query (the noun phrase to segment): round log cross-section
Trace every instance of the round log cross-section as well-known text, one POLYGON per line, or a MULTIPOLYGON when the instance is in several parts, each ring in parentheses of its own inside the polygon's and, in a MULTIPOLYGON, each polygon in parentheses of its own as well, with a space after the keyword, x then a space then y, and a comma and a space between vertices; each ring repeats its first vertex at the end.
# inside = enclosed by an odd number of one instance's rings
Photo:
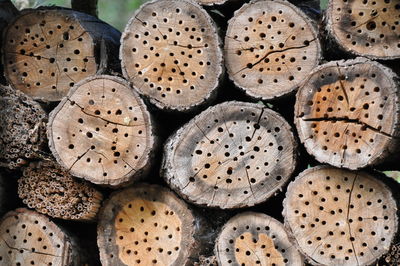
POLYGON ((162 0, 145 3, 133 16, 126 27, 122 37, 120 54, 122 63, 122 70, 124 75, 143 96, 147 97, 157 108, 180 111, 188 111, 213 99, 216 93, 216 89, 223 72, 222 53, 216 27, 207 12, 194 2, 185 0, 162 0))
POLYGON ((329 33, 339 46, 344 50, 351 53, 376 59, 393 59, 400 58, 400 45, 399 41, 400 29, 399 25, 400 7, 400 2, 397 0, 382 0, 378 1, 366 0, 330 0, 327 12, 327 28, 329 33))
POLYGON ((199 236, 201 226, 186 204, 170 191, 159 186, 142 184, 114 193, 109 200, 105 202, 104 206, 99 215, 98 234, 98 244, 100 251, 100 258, 104 266, 111 265, 190 265, 191 260, 196 258, 202 247, 195 237, 199 236))
POLYGON ((219 265, 294 265, 303 265, 303 260, 302 256, 290 240, 288 235, 283 225, 272 217, 261 213, 245 212, 234 217, 225 224, 219 236, 216 241, 215 248, 215 252, 219 265))
POLYGON ((154 144, 153 130, 149 113, 140 97, 130 88, 127 82, 119 78, 108 76, 96 76, 87 79, 77 84, 50 115, 48 126, 48 134, 50 149, 59 163, 70 171, 72 175, 84 178, 96 184, 114 186, 125 185, 140 177, 148 170, 151 160, 151 154, 154 144))
POLYGON ((43 158, 44 153, 47 149, 46 125, 47 119, 47 115, 40 105, 29 97, 20 91, 14 90, 13 88, 0 85, 0 166, 14 169, 27 164, 30 160, 43 158))
POLYGON ((91 75, 111 69, 117 69, 117 54, 119 43, 120 33, 109 25, 91 16, 78 12, 66 9, 52 9, 25 10, 11 22, 5 32, 5 37, 3 49, 4 53, 5 73, 7 79, 15 88, 20 90, 37 100, 48 102, 61 100, 75 83, 91 75))
POLYGON ((175 191, 186 199, 193 203, 210 207, 229 208, 237 208, 251 206, 266 200, 279 190, 289 179, 296 165, 296 143, 288 123, 278 114, 262 105, 242 102, 227 102, 209 108, 190 121, 170 137, 164 148, 164 155, 162 173, 167 182, 175 191))
POLYGON ((317 68, 298 91, 295 108, 295 121, 300 138, 309 153, 315 156, 318 161, 330 164, 334 166, 355 169, 376 164, 388 158, 397 151, 399 139, 399 119, 398 114, 400 110, 397 76, 389 69, 378 63, 360 58, 354 60, 331 62, 317 68))
POLYGON ((58 265, 63 266, 80 265, 78 254, 79 251, 74 247, 69 236, 45 216, 29 210, 22 208, 7 213, 0 221, 0 265, 58 265))
POLYGON ((294 91, 310 72, 319 62, 321 55, 321 50, 316 31, 310 19, 298 8, 286 1, 253 1, 239 9, 228 23, 228 27, 225 39, 225 57, 228 75, 238 87, 242 89, 250 96, 266 100, 286 95, 294 91))
POLYGON ((23 176, 18 179, 18 195, 28 207, 36 209, 40 213, 46 214, 52 217, 70 220, 90 221, 95 219, 102 199, 102 194, 97 190, 87 181, 74 179, 67 171, 54 162, 50 161, 43 161, 36 164, 32 163, 29 167, 24 169, 23 176))
POLYGON ((303 172, 289 185, 284 202, 284 211, 285 223, 292 233, 301 252, 315 265, 371 265, 382 255, 387 252, 398 228, 397 206, 391 192, 387 186, 371 175, 363 172, 356 172, 324 166, 308 169, 303 172))

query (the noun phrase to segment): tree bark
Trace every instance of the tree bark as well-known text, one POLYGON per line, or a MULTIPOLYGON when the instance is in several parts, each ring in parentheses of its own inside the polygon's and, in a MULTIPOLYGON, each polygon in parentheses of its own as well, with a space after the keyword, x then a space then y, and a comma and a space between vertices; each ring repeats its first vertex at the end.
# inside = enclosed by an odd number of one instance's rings
POLYGON ((300 139, 304 144, 308 152, 314 156, 319 162, 328 163, 334 166, 356 169, 380 163, 388 159, 392 160, 396 158, 400 132, 398 115, 400 111, 398 85, 398 78, 393 71, 376 62, 361 58, 348 61, 333 61, 316 68, 298 91, 295 108, 295 121, 300 139))
POLYGON ((188 205, 169 190, 156 185, 140 184, 115 193, 105 203, 100 213, 98 228, 98 243, 102 265, 125 265, 133 262, 139 264, 147 265, 159 263, 165 265, 192 265, 197 260, 209 241, 205 236, 209 230, 203 219, 190 210, 188 205))
POLYGON ((398 227, 397 205, 390 189, 378 179, 379 175, 374 175, 363 172, 356 172, 324 166, 320 166, 305 170, 289 185, 283 205, 284 209, 285 224, 295 238, 295 242, 299 249, 307 258, 310 263, 316 265, 370 265, 387 252, 396 234, 398 227))
POLYGON ((40 8, 35 10, 25 10, 11 22, 4 35, 5 39, 3 60, 5 64, 5 72, 7 80, 17 89, 21 90, 35 99, 45 102, 60 101, 75 83, 89 76, 99 73, 110 73, 119 69, 119 63, 117 56, 119 45, 120 33, 109 25, 89 15, 67 9, 55 8, 40 8))
POLYGON ((230 208, 239 208, 252 206, 265 201, 279 191, 288 180, 296 167, 297 159, 297 144, 287 123, 280 115, 262 105, 233 101, 224 103, 211 107, 190 121, 169 138, 164 147, 164 155, 161 174, 169 185, 184 198, 192 203, 207 207, 230 208))
POLYGON ((50 115, 48 127, 49 146, 56 160, 73 175, 87 180, 96 184, 115 187, 130 184, 148 173, 154 156, 153 152, 157 142, 154 133, 154 129, 150 114, 138 94, 134 92, 125 80, 116 77, 101 75, 88 78, 77 84, 50 115))
POLYGON ((132 83, 134 88, 152 104, 158 108, 164 110, 183 112, 192 111, 211 102, 216 97, 216 90, 223 75, 223 63, 221 45, 216 26, 208 14, 198 5, 191 1, 181 0, 168 1, 164 0, 147 2, 133 16, 126 27, 123 34, 120 55, 122 63, 122 71, 126 79, 132 83))

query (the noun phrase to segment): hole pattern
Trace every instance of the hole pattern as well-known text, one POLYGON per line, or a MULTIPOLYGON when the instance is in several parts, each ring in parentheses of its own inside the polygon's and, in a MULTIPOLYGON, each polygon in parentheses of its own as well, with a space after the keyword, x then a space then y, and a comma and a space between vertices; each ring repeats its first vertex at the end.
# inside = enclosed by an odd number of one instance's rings
POLYGON ((269 99, 287 94, 294 90, 304 78, 318 63, 320 55, 320 46, 316 38, 317 34, 309 20, 299 9, 289 3, 281 1, 264 1, 244 5, 229 22, 225 42, 226 67, 231 79, 249 95, 258 98, 269 99))
POLYGON ((24 170, 22 177, 18 179, 18 195, 29 208, 34 208, 39 212, 48 215, 52 217, 70 220, 90 220, 94 219, 100 206, 103 195, 88 183, 75 180, 68 172, 62 169, 55 163, 48 161, 44 161, 36 165, 32 165, 24 170))
POLYGON ((65 262, 65 258, 72 256, 71 244, 69 240, 57 226, 46 217, 35 212, 24 209, 18 209, 8 213, 2 218, 0 226, 0 264, 5 265, 61 265, 65 262), (42 254, 49 254, 51 255, 45 256, 42 254))
POLYGON ((14 87, 26 93, 35 99, 40 99, 46 101, 58 101, 67 94, 69 89, 78 81, 89 75, 96 73, 97 68, 95 60, 93 42, 92 38, 88 31, 82 27, 77 16, 68 10, 58 10, 44 11, 42 10, 25 12, 7 28, 5 38, 7 41, 4 47, 5 53, 4 52, 5 71, 7 75, 14 87))
POLYGON ((400 46, 399 42, 400 30, 399 24, 400 6, 398 1, 392 0, 385 1, 359 0, 353 1, 333 1, 330 9, 328 12, 328 17, 333 35, 337 40, 345 49, 361 55, 371 56, 378 58, 397 58, 400 54, 400 46))
POLYGON ((389 148, 396 132, 395 124, 397 108, 395 101, 396 84, 394 82, 395 74, 379 64, 363 60, 355 61, 334 62, 323 65, 312 74, 309 80, 299 91, 296 102, 296 122, 300 137, 309 152, 315 156, 320 162, 326 162, 335 166, 353 169, 376 163, 378 156, 385 157, 381 151, 389 148))
POLYGON ((47 115, 40 105, 24 94, 9 87, 0 86, 0 151, 0 165, 12 169, 28 164, 29 160, 34 159, 42 158, 43 152, 46 148, 47 144, 46 136, 46 127, 47 115))
POLYGON ((177 188, 177 192, 183 194, 191 201, 197 204, 227 208, 250 206, 265 200, 288 179, 292 172, 296 163, 296 159, 294 153, 296 145, 288 124, 276 113, 259 105, 236 102, 227 102, 208 109, 193 119, 178 132, 175 136, 170 139, 171 151, 167 153, 164 168, 166 172, 164 177, 177 188), (198 195, 201 190, 201 197, 198 195))
POLYGON ((169 191, 158 186, 153 186, 142 184, 126 190, 114 195, 105 207, 103 215, 106 220, 100 219, 101 226, 98 228, 106 228, 106 230, 99 232, 99 243, 101 258, 103 262, 108 262, 112 264, 123 263, 129 265, 133 264, 144 265, 185 265, 179 263, 184 262, 189 259, 184 257, 189 253, 185 253, 195 239, 187 233, 192 231, 192 225, 195 219, 184 203, 169 191))
POLYGON ((284 214, 286 222, 291 229, 303 253, 317 262, 326 265, 336 264, 347 265, 368 265, 372 263, 388 250, 393 237, 397 229, 396 205, 389 189, 377 179, 363 172, 355 172, 327 167, 317 167, 305 171, 289 186, 284 205, 284 214))
POLYGON ((149 115, 145 106, 141 100, 122 79, 109 76, 99 76, 88 79, 72 91, 51 114, 49 123, 50 139, 50 147, 53 153, 60 163, 70 170, 72 174, 98 184, 117 185, 125 182, 129 182, 131 177, 148 163, 148 152, 153 148, 153 138, 150 132, 151 128, 149 115))
POLYGON ((145 4, 129 23, 124 33, 122 48, 123 71, 126 76, 141 93, 149 97, 154 104, 161 108, 179 109, 186 108, 199 104, 209 97, 212 90, 216 88, 218 79, 222 72, 222 54, 220 50, 216 29, 207 13, 197 5, 186 1, 158 1, 151 3, 145 4))
POLYGON ((302 265, 302 259, 300 254, 295 247, 291 243, 285 230, 282 224, 265 214, 248 212, 236 216, 227 222, 216 241, 216 255, 220 265, 242 265, 246 266, 255 265, 302 265))

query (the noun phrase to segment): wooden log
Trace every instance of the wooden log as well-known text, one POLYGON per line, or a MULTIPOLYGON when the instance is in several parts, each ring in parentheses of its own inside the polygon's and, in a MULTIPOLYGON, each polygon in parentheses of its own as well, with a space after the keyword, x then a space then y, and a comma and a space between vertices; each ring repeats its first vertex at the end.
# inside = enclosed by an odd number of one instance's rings
POLYGON ((205 247, 206 233, 210 233, 200 217, 196 216, 183 201, 170 191, 157 185, 139 184, 114 194, 105 202, 99 216, 98 233, 98 243, 102 265, 151 265, 155 264, 168 265, 193 265, 194 261, 205 247))
POLYGON ((361 58, 355 60, 330 62, 315 69, 298 91, 295 108, 295 121, 300 139, 304 144, 308 152, 314 156, 318 161, 340 167, 354 169, 377 164, 389 158, 395 158, 399 142, 399 107, 398 77, 388 68, 378 63, 361 58))
POLYGON ((152 104, 161 109, 179 111, 189 111, 195 108, 208 103, 216 97, 216 89, 223 74, 223 63, 220 39, 217 33, 217 29, 207 12, 194 2, 186 0, 175 0, 171 1, 163 0, 161 1, 151 1, 146 3, 134 14, 123 32, 120 55, 122 63, 122 70, 126 79, 130 81, 138 92, 149 100, 152 104))
POLYGON ((7 213, 0 221, 0 263, 3 265, 59 265, 63 266, 72 265, 80 265, 79 251, 68 233, 63 230, 45 216, 23 208, 21 208, 7 213))
POLYGON ((262 213, 246 212, 237 215, 230 219, 223 227, 215 243, 215 252, 219 265, 303 265, 303 260, 302 256, 293 244, 283 225, 278 221, 271 217, 262 213))
MULTIPOLYGON (((15 15, 16 17, 18 13, 18 11, 11 1, 12 0, 0 0, 0 47, 2 43, 3 30, 12 19, 15 15)), ((4 68, 2 62, 0 62, 0 84, 6 84, 6 81, 3 75, 4 68)), ((1 56, 1 50, 0 52, 0 58, 1 56)))
POLYGON ((298 8, 286 1, 271 1, 253 1, 242 6, 229 21, 225 39, 224 51, 227 71, 231 80, 248 95, 254 98, 268 100, 293 93, 310 72, 317 66, 321 58, 321 50, 317 34, 312 21, 298 8))
POLYGON ((208 207, 229 208, 238 208, 251 206, 265 201, 279 191, 290 177, 294 170, 297 162, 297 156, 296 152, 297 144, 292 134, 290 126, 279 114, 259 104, 231 101, 211 107, 190 121, 169 138, 164 148, 164 155, 161 173, 168 184, 181 196, 192 203, 208 207))
POLYGON ((71 6, 74 10, 85 13, 91 15, 95 17, 98 17, 98 9, 97 4, 98 6, 98 0, 88 0, 84 1, 78 0, 71 0, 71 6))
POLYGON ((153 127, 149 112, 137 93, 133 91, 126 81, 120 78, 103 75, 86 78, 76 85, 54 110, 50 113, 48 127, 49 146, 56 160, 74 176, 80 177, 96 184, 116 187, 129 184, 145 175, 149 170, 153 155, 153 150, 156 142, 153 132, 153 127))
POLYGON ((365 172, 356 172, 324 166, 320 166, 305 170, 289 185, 284 202, 284 210, 285 224, 292 233, 301 252, 308 258, 309 262, 315 265, 370 265, 382 255, 387 252, 398 228, 398 222, 396 202, 389 188, 374 176, 365 172))
POLYGON ((93 221, 96 217, 98 211, 102 200, 102 194, 93 186, 90 183, 83 180, 78 180, 72 177, 68 172, 53 161, 44 161, 37 163, 32 163, 29 167, 24 169, 23 176, 18 179, 18 195, 29 208, 33 208, 40 213, 46 214, 52 217, 68 220, 89 221, 93 221))
POLYGON ((342 50, 356 55, 368 57, 374 59, 393 59, 400 58, 400 44, 398 44, 398 36, 400 32, 398 17, 400 13, 400 3, 397 1, 384 0, 386 1, 376 1, 358 0, 348 1, 330 0, 328 8, 326 12, 327 30, 331 37, 342 50))
POLYGON ((0 152, 0 166, 14 169, 20 166, 27 164, 29 160, 42 158, 46 155, 45 153, 47 145, 46 130, 47 115, 38 103, 34 101, 29 97, 20 91, 16 91, 10 87, 0 86, 0 152))
POLYGON ((53 8, 41 8, 34 10, 25 10, 13 20, 5 31, 5 42, 3 47, 6 78, 13 86, 34 98, 45 102, 60 101, 77 82, 96 73, 105 73, 119 68, 119 62, 116 55, 119 45, 120 33, 109 25, 89 15, 67 9, 53 8))

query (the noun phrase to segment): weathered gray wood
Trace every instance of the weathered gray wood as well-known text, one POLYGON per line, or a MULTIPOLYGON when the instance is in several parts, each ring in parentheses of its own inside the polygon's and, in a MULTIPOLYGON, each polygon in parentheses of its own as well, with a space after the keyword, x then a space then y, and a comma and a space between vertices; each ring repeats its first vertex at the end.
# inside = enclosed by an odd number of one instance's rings
POLYGON ((207 207, 232 208, 248 207, 265 201, 279 191, 289 179, 296 166, 297 160, 297 144, 292 134, 289 124, 277 113, 259 104, 232 101, 223 103, 209 108, 192 119, 169 138, 164 147, 164 155, 161 174, 169 185, 184 198, 192 203, 207 207))

